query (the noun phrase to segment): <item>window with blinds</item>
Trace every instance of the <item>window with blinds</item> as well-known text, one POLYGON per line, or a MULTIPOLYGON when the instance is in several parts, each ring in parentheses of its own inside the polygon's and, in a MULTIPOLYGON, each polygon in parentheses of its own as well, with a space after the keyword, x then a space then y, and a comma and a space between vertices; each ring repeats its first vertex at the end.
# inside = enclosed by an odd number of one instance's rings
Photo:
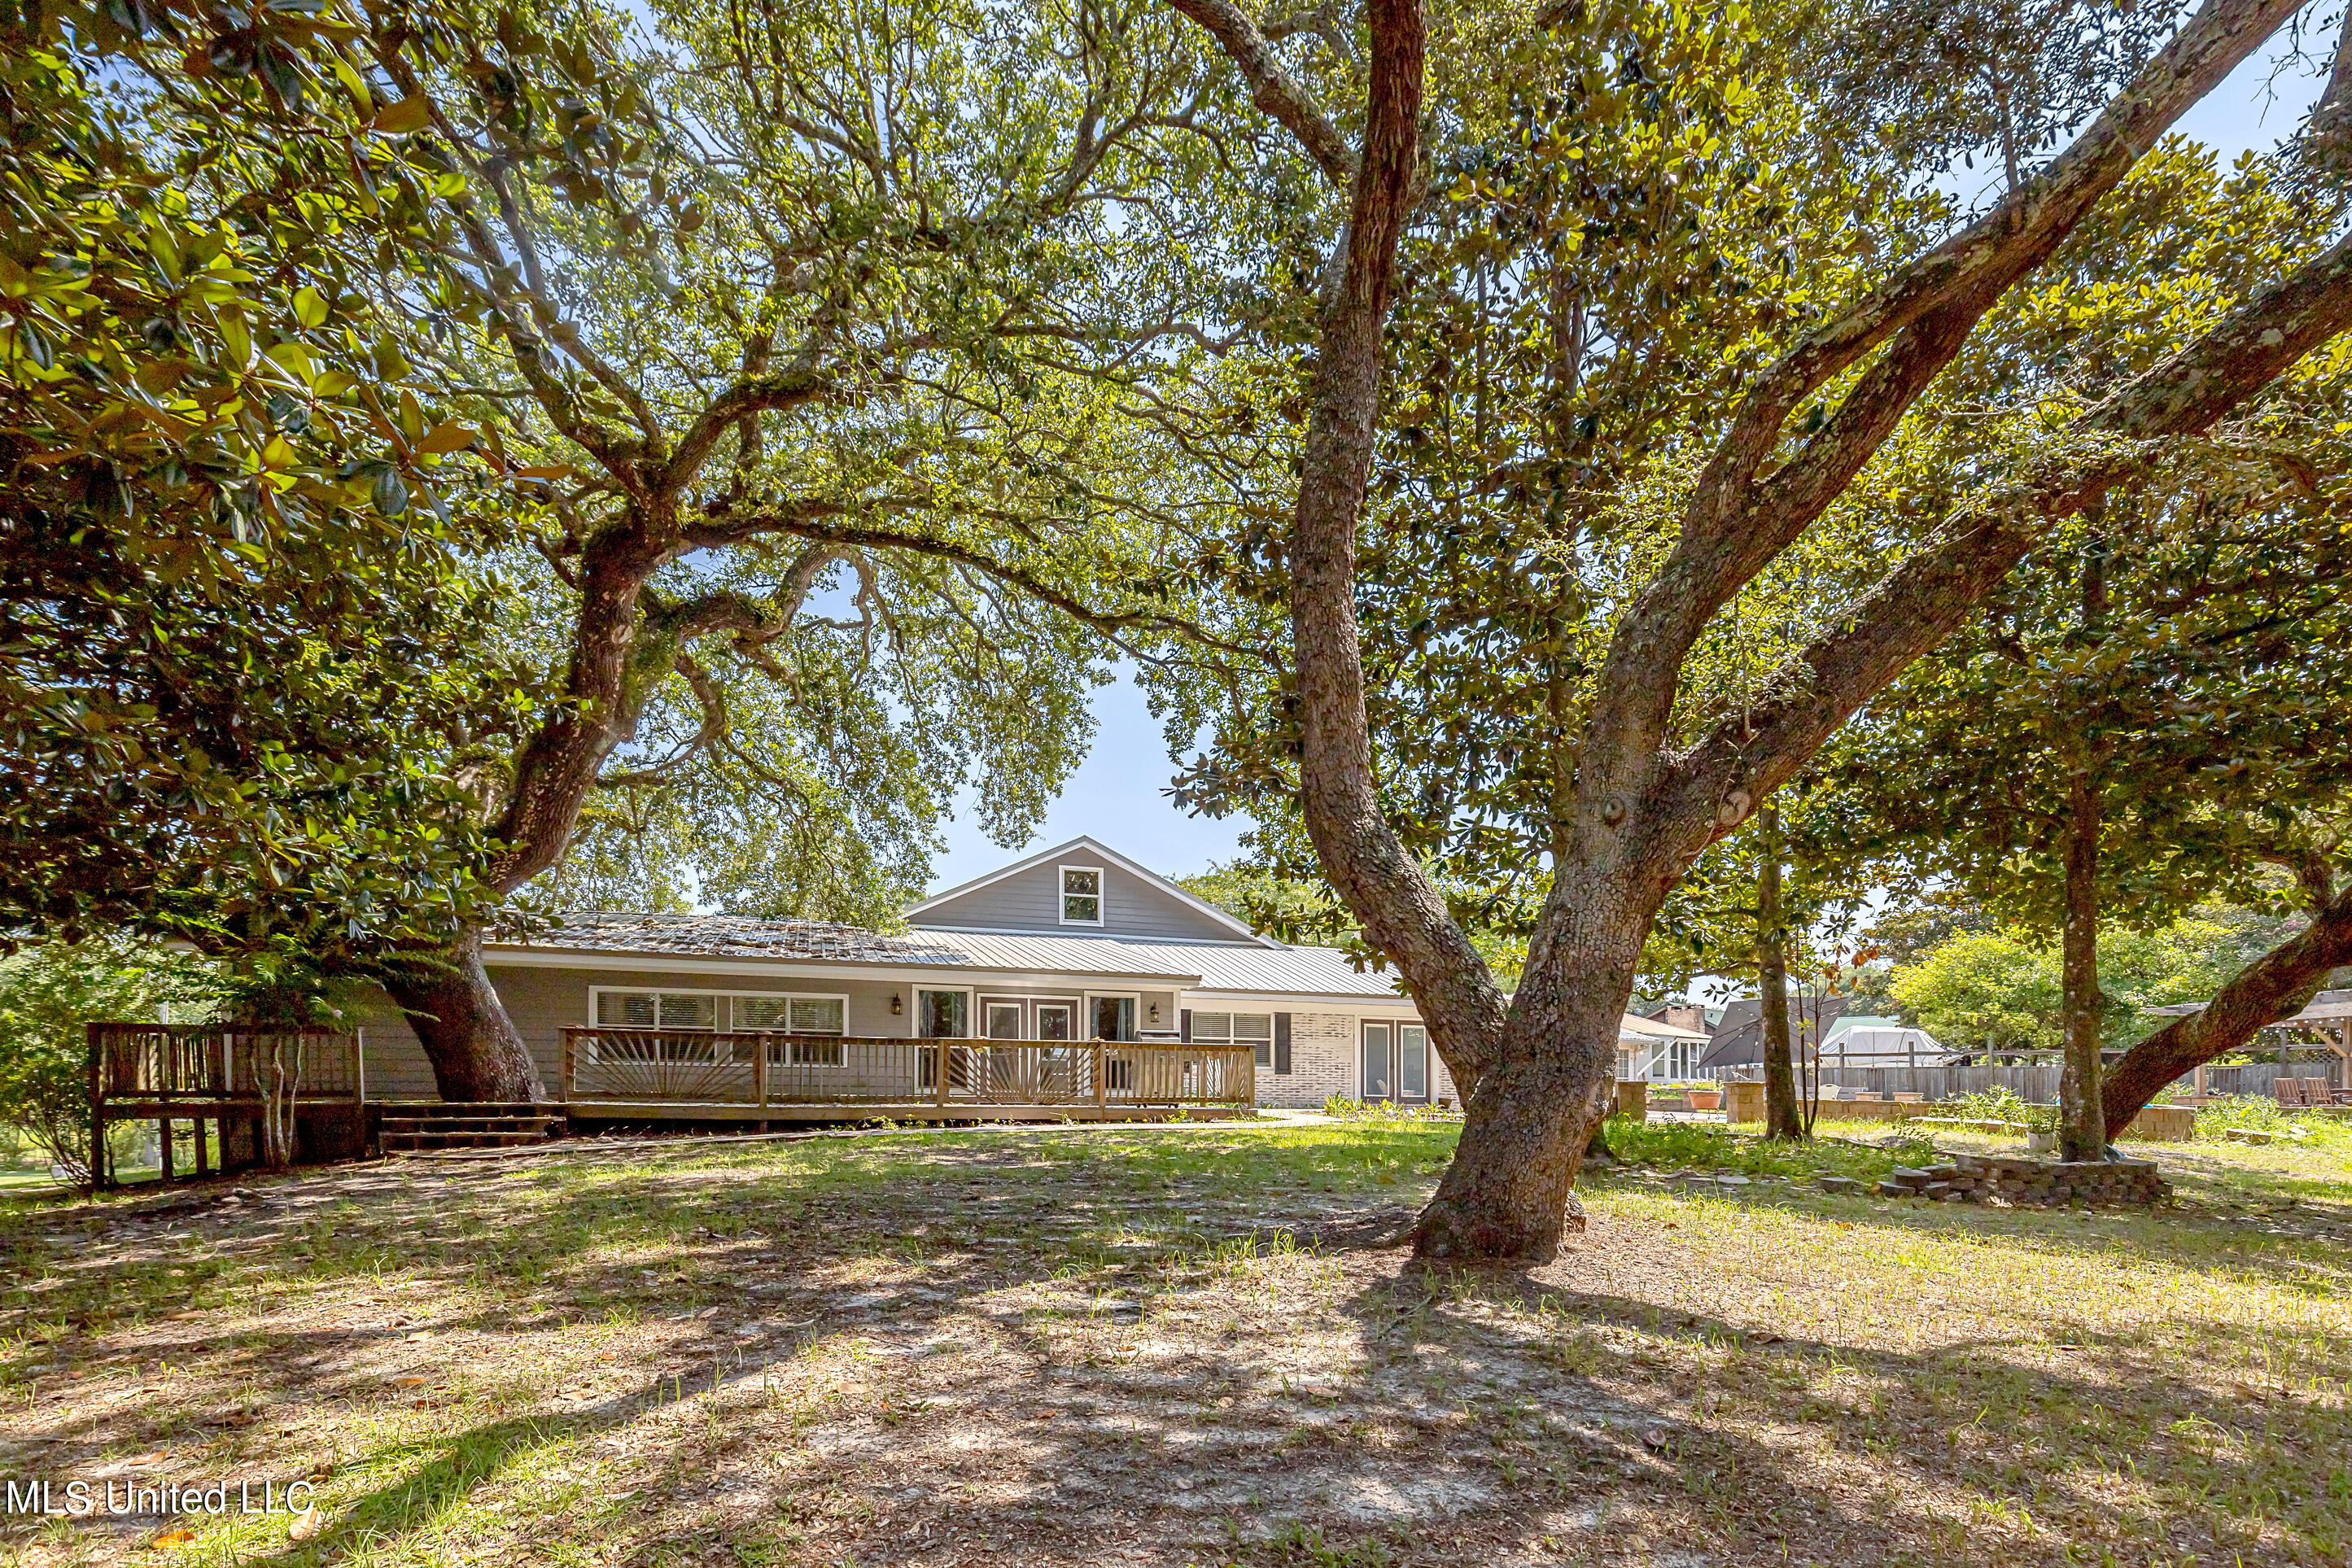
POLYGON ((1273 1067, 1274 1015, 1192 1011, 1190 1039, 1196 1043, 1253 1045, 1259 1066, 1273 1067))

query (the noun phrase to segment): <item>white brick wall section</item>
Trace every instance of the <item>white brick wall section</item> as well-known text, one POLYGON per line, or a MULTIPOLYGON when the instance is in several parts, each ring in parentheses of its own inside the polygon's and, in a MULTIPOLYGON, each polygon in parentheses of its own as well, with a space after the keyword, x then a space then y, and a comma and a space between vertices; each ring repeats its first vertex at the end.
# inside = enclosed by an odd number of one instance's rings
MULTIPOLYGON (((1282 1075, 1263 1068, 1255 1076, 1260 1103, 1282 1108, 1318 1109, 1333 1094, 1355 1098, 1360 1094, 1360 1019, 1357 1014, 1295 1011, 1291 1016, 1291 1073, 1282 1075)), ((1433 1049, 1433 1095, 1450 1100, 1456 1098, 1453 1081, 1433 1049)))

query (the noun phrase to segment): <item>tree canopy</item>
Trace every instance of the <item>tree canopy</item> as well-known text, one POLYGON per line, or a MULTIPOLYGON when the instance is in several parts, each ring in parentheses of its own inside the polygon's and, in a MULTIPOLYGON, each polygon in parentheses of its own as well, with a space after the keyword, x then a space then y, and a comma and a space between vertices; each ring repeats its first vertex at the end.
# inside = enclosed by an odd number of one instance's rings
MULTIPOLYGON (((0 812, 0 926, 70 936, 126 925, 228 948, 286 944, 330 961, 449 929, 486 901, 475 872, 485 848, 465 776, 470 738, 506 725, 530 678, 481 653, 500 596, 473 559, 503 527, 449 468, 457 440, 409 393, 378 395, 387 350, 352 289, 348 226, 377 196, 438 177, 370 128, 365 93, 305 91, 352 29, 295 9, 215 37, 197 11, 144 5, 12 11, 0 48, 0 297, 8 317, 0 341, 0 728, 16 787, 0 812), (144 99, 106 74, 143 35, 194 62, 144 99)), ((387 224, 367 267, 415 261, 415 246, 387 224)))

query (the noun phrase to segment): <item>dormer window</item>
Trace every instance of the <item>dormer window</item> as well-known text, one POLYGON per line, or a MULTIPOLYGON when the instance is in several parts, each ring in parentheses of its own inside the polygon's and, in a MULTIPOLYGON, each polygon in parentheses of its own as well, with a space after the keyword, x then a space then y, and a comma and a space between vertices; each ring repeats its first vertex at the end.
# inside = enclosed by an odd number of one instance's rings
POLYGON ((1062 898, 1061 924, 1099 926, 1102 923, 1101 871, 1097 868, 1060 867, 1059 871, 1062 898))

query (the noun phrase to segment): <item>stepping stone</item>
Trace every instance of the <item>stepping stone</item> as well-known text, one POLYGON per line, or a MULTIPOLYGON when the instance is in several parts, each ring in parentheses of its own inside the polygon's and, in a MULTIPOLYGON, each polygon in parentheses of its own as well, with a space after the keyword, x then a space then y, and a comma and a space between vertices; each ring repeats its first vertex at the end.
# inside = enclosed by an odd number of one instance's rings
POLYGON ((1824 1191, 1845 1193, 1864 1191, 1864 1184, 1857 1178, 1832 1176, 1823 1176, 1818 1179, 1818 1186, 1824 1191))

